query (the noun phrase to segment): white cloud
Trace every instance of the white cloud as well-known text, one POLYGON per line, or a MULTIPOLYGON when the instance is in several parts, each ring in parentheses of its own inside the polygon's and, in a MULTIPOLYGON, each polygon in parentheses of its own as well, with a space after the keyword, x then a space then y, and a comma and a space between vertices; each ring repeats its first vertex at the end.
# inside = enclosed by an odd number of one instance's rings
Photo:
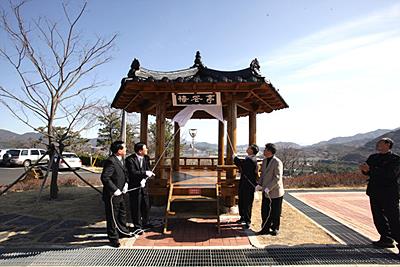
POLYGON ((265 137, 273 141, 293 141, 302 144, 309 144, 337 136, 345 136, 382 128, 392 129, 400 126, 400 122, 393 119, 393 114, 398 114, 400 110, 398 103, 400 96, 398 88, 398 73, 400 73, 400 5, 396 5, 372 15, 326 29, 296 41, 275 53, 268 62, 261 64, 268 67, 266 72, 276 87, 281 88, 280 92, 289 104, 289 109, 259 116, 258 139, 265 137))

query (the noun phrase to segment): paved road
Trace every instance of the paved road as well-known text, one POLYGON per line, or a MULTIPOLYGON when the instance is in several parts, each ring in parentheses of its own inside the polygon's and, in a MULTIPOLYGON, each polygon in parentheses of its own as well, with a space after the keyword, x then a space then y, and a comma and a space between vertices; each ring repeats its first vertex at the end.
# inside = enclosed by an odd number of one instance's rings
MULTIPOLYGON (((23 167, 0 167, 0 184, 10 184, 13 182, 25 171, 23 167)), ((83 178, 88 180, 89 182, 94 181, 99 179, 99 174, 92 173, 81 169, 77 171, 83 178)), ((75 176, 73 172, 67 171, 60 171, 59 174, 59 178, 67 178, 65 177, 80 179, 75 176)))

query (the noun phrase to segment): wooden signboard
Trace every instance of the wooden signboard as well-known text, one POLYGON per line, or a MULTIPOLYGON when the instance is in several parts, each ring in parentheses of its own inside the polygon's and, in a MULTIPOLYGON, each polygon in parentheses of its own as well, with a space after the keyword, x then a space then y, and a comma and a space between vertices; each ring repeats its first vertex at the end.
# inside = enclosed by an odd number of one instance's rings
POLYGON ((180 106, 199 105, 221 105, 221 99, 220 92, 203 92, 201 93, 172 93, 172 98, 173 106, 180 106))

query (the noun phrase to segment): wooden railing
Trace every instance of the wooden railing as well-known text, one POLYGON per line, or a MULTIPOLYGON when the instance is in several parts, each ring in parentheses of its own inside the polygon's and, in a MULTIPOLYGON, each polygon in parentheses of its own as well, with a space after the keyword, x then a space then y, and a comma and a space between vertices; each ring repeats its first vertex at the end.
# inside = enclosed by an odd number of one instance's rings
POLYGON ((202 169, 204 168, 215 169, 218 163, 218 158, 216 157, 181 157, 180 160, 180 167, 183 168, 195 168, 202 169))
MULTIPOLYGON (((215 170, 218 163, 218 158, 216 157, 180 157, 180 168, 187 169, 191 168, 198 169, 206 169, 204 168, 215 170)), ((169 165, 173 162, 173 158, 167 157, 169 158, 165 158, 165 165, 169 165)), ((156 160, 153 157, 151 160, 152 164, 154 164, 156 160)))

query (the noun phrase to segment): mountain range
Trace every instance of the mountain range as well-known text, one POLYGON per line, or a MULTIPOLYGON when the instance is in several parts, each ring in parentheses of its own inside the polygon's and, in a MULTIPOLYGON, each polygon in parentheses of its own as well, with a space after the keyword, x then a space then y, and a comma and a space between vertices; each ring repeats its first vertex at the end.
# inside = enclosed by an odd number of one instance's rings
MULTIPOLYGON (((287 149, 289 148, 303 151, 305 157, 319 159, 330 159, 341 160, 351 162, 358 162, 365 159, 367 156, 375 151, 375 144, 381 137, 389 137, 393 139, 396 144, 400 144, 400 128, 392 130, 386 129, 378 129, 370 132, 357 134, 352 136, 342 137, 336 137, 326 141, 322 141, 308 146, 302 146, 298 144, 290 142, 277 142, 276 144, 279 150, 287 149)), ((41 136, 41 134, 31 132, 23 134, 19 134, 6 130, 0 129, 0 148, 19 147, 32 147, 38 140, 41 136)), ((218 145, 205 142, 196 142, 195 145, 196 151, 202 152, 204 154, 211 154, 215 153, 218 145)), ((238 152, 245 152, 247 145, 237 145, 238 152)), ((395 146, 393 150, 398 153, 400 152, 400 145, 395 146)), ((91 139, 89 142, 95 144, 95 139, 91 139)))
POLYGON ((0 130, 0 148, 10 148, 29 147, 33 147, 35 143, 37 143, 39 139, 42 135, 38 133, 30 132, 22 134, 18 134, 7 130, 1 129, 0 130))

